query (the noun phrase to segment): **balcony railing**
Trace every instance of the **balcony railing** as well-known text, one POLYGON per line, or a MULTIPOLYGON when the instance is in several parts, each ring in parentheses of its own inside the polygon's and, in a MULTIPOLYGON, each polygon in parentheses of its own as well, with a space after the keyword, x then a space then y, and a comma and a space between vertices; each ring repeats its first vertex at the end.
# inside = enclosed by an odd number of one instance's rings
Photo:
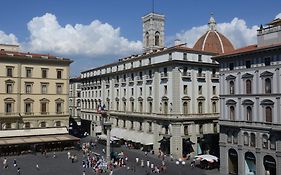
POLYGON ((137 82, 142 82, 143 80, 143 78, 139 76, 137 78, 137 82))
POLYGON ((183 72, 182 74, 182 78, 191 78, 191 72, 183 72))
POLYGON ((205 75, 206 77, 205 73, 197 73, 197 78, 200 79, 205 79, 205 75))
POLYGON ((213 79, 219 79, 219 74, 212 74, 211 77, 213 79))
POLYGON ((146 81, 152 81, 153 78, 152 75, 146 75, 146 81))
POLYGON ((168 79, 168 73, 166 72, 167 73, 163 72, 161 74, 161 79, 168 79))

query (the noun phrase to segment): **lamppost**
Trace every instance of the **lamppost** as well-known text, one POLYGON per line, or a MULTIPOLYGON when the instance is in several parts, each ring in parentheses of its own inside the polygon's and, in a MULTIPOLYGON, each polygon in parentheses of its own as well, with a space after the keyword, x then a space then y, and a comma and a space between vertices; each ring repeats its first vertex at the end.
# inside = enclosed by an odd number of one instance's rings
POLYGON ((110 133, 112 125, 112 122, 110 122, 109 118, 106 112, 107 111, 103 111, 102 113, 101 111, 101 115, 103 118, 103 127, 105 130, 107 135, 106 148, 106 160, 108 164, 109 164, 111 160, 110 159, 110 140, 111 136, 110 133))

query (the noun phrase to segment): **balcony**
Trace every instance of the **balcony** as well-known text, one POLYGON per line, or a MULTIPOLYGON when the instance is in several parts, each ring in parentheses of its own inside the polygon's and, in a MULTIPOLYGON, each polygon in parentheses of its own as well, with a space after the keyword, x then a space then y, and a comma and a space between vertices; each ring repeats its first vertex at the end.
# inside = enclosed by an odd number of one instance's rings
POLYGON ((125 86, 126 84, 126 79, 122 79, 121 82, 122 86, 125 86))
POLYGON ((204 73, 197 73, 197 79, 205 80, 206 74, 204 73))
POLYGON ((133 84, 134 82, 134 78, 130 77, 129 78, 129 84, 133 84))
POLYGON ((119 80, 116 80, 114 81, 115 87, 119 86, 119 80))
POLYGON ((146 75, 146 81, 152 81, 153 79, 152 75, 146 75))
POLYGON ((186 79, 190 79, 191 77, 191 72, 183 72, 182 74, 182 78, 186 79))
POLYGON ((140 83, 142 83, 143 82, 143 78, 139 76, 137 78, 137 82, 140 83))
POLYGON ((168 73, 166 72, 161 72, 161 79, 168 79, 168 73))
POLYGON ((212 74, 211 77, 212 80, 219 80, 219 74, 212 74))

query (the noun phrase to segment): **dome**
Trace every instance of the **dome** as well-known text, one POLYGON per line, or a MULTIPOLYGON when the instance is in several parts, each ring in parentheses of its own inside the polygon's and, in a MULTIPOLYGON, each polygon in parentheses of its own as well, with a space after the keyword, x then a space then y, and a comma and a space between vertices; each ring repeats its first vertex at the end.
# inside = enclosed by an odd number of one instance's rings
POLYGON ((193 48, 193 49, 198 50, 216 53, 222 54, 220 53, 226 53, 234 50, 234 48, 231 42, 222 34, 216 31, 216 24, 215 20, 212 15, 211 17, 208 24, 209 28, 207 32, 202 36, 198 39, 193 48))

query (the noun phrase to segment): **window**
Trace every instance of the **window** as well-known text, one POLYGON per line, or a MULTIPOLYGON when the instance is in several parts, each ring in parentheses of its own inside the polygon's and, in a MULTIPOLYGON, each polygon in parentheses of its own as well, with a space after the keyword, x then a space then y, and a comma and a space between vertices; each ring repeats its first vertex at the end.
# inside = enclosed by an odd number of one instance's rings
MULTIPOLYGON (((47 84, 41 84, 41 93, 43 94, 47 94, 47 84)), ((80 96, 80 93, 79 94, 80 96)))
POLYGON ((57 70, 57 79, 61 79, 62 77, 62 70, 57 70))
POLYGON ((272 122, 272 108, 270 107, 266 107, 265 110, 266 118, 266 122, 272 122))
POLYGON ((200 86, 202 85, 198 86, 198 94, 201 95, 202 95, 202 86, 200 86))
POLYGON ((32 68, 26 68, 26 76, 27 78, 31 78, 32 76, 32 68))
POLYGON ((183 53, 183 60, 187 60, 187 53, 183 53))
POLYGON ((167 95, 168 89, 167 90, 167 85, 164 85, 164 95, 167 95))
POLYGON ((140 96, 142 96, 142 87, 140 87, 140 96))
POLYGON ((201 114, 203 113, 203 106, 202 102, 199 102, 198 105, 198 113, 201 114))
POLYGON ((152 87, 150 85, 149 90, 149 94, 151 97, 152 93, 152 87))
POLYGON ((145 35, 147 36, 145 36, 146 40, 146 46, 149 46, 149 33, 147 31, 145 35))
POLYGON ((199 134, 203 134, 203 125, 201 123, 199 126, 199 134))
POLYGON ((134 112, 134 102, 131 102, 131 112, 134 112))
POLYGON ((234 144, 238 144, 238 132, 233 132, 233 142, 234 144))
POLYGON ((41 128, 45 128, 46 126, 46 122, 41 122, 40 125, 41 128))
POLYGON ((139 77, 141 81, 143 77, 143 76, 142 72, 139 72, 139 77))
POLYGON ((198 57, 198 61, 201 62, 202 62, 202 55, 199 54, 198 57))
POLYGON ((252 86, 251 80, 246 80, 246 94, 251 94, 252 88, 252 87, 251 84, 252 86))
POLYGON ((250 135, 250 145, 251 147, 255 147, 256 143, 255 139, 256 141, 255 136, 255 135, 256 134, 252 133, 250 135))
POLYGON ((252 61, 248 60, 244 63, 246 64, 246 68, 251 68, 251 62, 252 61))
POLYGON ((6 84, 6 93, 13 93, 13 85, 11 83, 7 83, 9 84, 6 84))
MULTIPOLYGON (((126 89, 124 89, 124 96, 126 96, 126 89)), ((109 93, 108 92, 108 94, 109 94, 109 93)))
POLYGON ((123 128, 126 128, 126 120, 123 120, 123 128))
POLYGON ((252 121, 252 109, 249 105, 246 109, 246 120, 248 121, 252 121))
POLYGON ((42 73, 42 78, 47 78, 48 75, 47 74, 48 69, 41 69, 42 73))
POLYGON ((119 96, 119 89, 116 89, 116 95, 119 96))
POLYGON ((271 63, 271 59, 272 58, 268 57, 266 58, 265 59, 265 66, 269 66, 271 63))
POLYGON ((262 146, 264 149, 268 149, 268 142, 269 144, 268 140, 268 136, 264 134, 262 137, 262 146))
POLYGON ((131 88, 131 96, 134 96, 134 88, 131 88))
POLYGON ((132 120, 131 122, 131 128, 129 129, 134 129, 134 124, 132 120))
POLYGON ((235 92, 235 86, 234 81, 230 81, 229 84, 229 88, 230 94, 234 94, 235 92))
POLYGON ((234 63, 229 63, 229 70, 234 70, 234 63))
POLYGON ((149 126, 148 128, 148 132, 152 132, 152 122, 148 122, 149 126))
POLYGON ((216 86, 213 86, 212 89, 213 95, 216 95, 216 86))
POLYGON ((25 87, 26 94, 31 94, 32 92, 32 85, 30 84, 26 84, 25 87))
POLYGON ((31 128, 30 122, 25 122, 24 124, 24 128, 28 129, 31 128))
POLYGON ((172 59, 172 53, 169 53, 169 61, 173 60, 172 59))
POLYGON ((151 114, 153 109, 153 105, 152 102, 149 102, 149 113, 151 114))
POLYGON ((58 102, 56 104, 56 112, 57 114, 61 114, 62 112, 62 103, 58 102))
POLYGON ((58 94, 62 94, 62 84, 57 84, 56 87, 56 93, 58 94))
POLYGON ((155 32, 155 46, 159 46, 160 44, 159 40, 160 36, 160 34, 157 30, 157 32, 155 32))
POLYGON ((183 88, 183 94, 186 95, 188 94, 188 90, 187 85, 184 85, 183 88))
POLYGON ((247 146, 249 145, 249 136, 247 132, 244 132, 244 145, 247 146))
POLYGON ((183 114, 186 115, 188 114, 188 102, 184 102, 183 105, 183 114))
POLYGON ((151 62, 151 58, 148 58, 148 63, 150 66, 151 62))
POLYGON ((12 103, 10 102, 6 102, 5 105, 5 112, 8 113, 8 114, 13 112, 12 103))
POLYGON ((143 102, 141 100, 139 103, 139 112, 141 112, 142 114, 143 110, 143 102))
POLYGON ((227 133, 227 141, 228 143, 232 143, 232 133, 233 132, 229 131, 227 133))
POLYGON ((213 113, 217 113, 217 106, 216 102, 213 102, 212 105, 212 111, 213 113))
POLYGON ((184 126, 184 135, 188 135, 189 134, 188 131, 188 126, 184 126))
POLYGON ((28 102, 26 103, 25 104, 25 114, 31 114, 32 112, 31 104, 32 103, 28 102))
POLYGON ((7 77, 13 77, 13 67, 7 67, 6 69, 7 73, 7 77))
POLYGON ((167 74, 167 68, 164 68, 164 76, 167 77, 168 75, 167 76, 168 72, 167 74))
POLYGON ((126 111, 126 102, 123 102, 123 111, 126 111))
POLYGON ((139 60, 139 66, 142 66, 142 60, 139 60))
POLYGON ((133 62, 131 62, 131 68, 133 68, 133 62))
POLYGON ((117 100, 116 105, 116 110, 119 111, 119 102, 117 100))
POLYGON ((271 93, 271 79, 270 78, 266 78, 265 81, 265 93, 271 93))
POLYGON ((41 114, 47 114, 47 102, 41 102, 41 114))
POLYGON ((149 70, 149 78, 152 78, 152 72, 153 71, 149 70))
POLYGON ((230 106, 230 120, 234 120, 235 118, 235 107, 234 106, 230 106))

